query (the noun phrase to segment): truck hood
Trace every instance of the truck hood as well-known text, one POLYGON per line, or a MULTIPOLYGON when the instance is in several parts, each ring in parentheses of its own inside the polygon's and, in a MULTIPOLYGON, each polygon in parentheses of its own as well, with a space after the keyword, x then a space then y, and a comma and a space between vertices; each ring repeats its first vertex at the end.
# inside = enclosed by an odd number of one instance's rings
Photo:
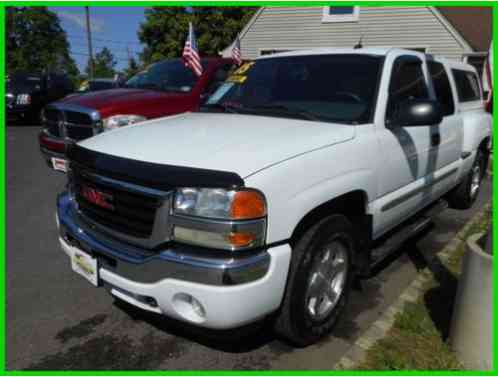
POLYGON ((120 113, 129 114, 131 106, 138 109, 147 107, 152 103, 156 103, 160 102, 163 106, 167 104, 173 106, 178 102, 187 100, 191 95, 191 93, 183 93, 165 92, 143 89, 118 88, 113 89, 70 95, 59 101, 59 103, 77 105, 94 109, 100 112, 103 118, 112 115, 120 113))
POLYGON ((260 170, 311 151, 350 140, 354 137, 355 127, 348 125, 249 115, 201 113, 189 113, 180 115, 152 120, 101 134, 79 143, 82 147, 103 153, 125 158, 154 163, 233 172, 244 178, 260 170))

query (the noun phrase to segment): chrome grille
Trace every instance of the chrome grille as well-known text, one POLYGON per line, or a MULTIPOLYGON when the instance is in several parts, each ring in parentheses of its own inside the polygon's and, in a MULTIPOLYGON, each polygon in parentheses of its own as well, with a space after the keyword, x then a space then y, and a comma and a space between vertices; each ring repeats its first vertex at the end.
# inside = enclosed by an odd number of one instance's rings
POLYGON ((93 121, 90 115, 86 113, 84 113, 73 111, 66 110, 64 112, 67 124, 84 125, 92 126, 93 125, 93 121))
POLYGON ((170 233, 168 223, 170 204, 170 195, 166 192, 157 192, 153 190, 103 177, 72 163, 70 176, 71 184, 71 190, 76 201, 78 209, 84 220, 98 229, 118 238, 140 246, 152 248, 169 240, 170 233), (86 199, 82 194, 82 187, 92 188, 112 199, 112 208, 104 208, 86 199))
POLYGON ((55 104, 44 108, 45 128, 50 135, 57 137, 62 137, 74 141, 79 141, 90 137, 102 131, 99 114, 95 110, 78 106, 65 104, 55 104))
POLYGON ((93 136, 94 135, 94 131, 92 127, 90 126, 79 126, 67 124, 65 126, 65 133, 66 137, 72 140, 82 140, 93 136))

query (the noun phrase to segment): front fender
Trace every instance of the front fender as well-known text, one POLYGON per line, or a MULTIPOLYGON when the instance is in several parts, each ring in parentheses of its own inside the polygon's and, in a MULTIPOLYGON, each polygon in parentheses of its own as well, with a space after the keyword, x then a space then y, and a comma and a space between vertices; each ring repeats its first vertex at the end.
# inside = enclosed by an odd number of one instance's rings
POLYGON ((325 203, 344 194, 354 191, 361 191, 365 193, 366 203, 377 195, 376 178, 373 169, 358 167, 359 161, 365 161, 351 151, 351 145, 347 143, 334 146, 332 153, 325 150, 301 157, 299 160, 281 164, 276 168, 268 169, 248 178, 245 183, 249 187, 259 188, 266 195, 268 206, 268 218, 267 243, 273 243, 289 239, 301 219, 312 210, 325 203), (333 163, 333 156, 341 156, 340 163, 333 163))

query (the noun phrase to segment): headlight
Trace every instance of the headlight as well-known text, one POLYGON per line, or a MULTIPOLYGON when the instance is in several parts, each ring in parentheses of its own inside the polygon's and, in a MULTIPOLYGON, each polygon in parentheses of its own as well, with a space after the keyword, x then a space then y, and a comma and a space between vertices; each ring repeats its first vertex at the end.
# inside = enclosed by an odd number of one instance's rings
POLYGON ((201 217, 222 219, 235 220, 242 220, 260 218, 266 216, 266 206, 265 199, 261 193, 255 190, 248 189, 240 190, 210 189, 212 188, 181 188, 176 191, 174 206, 174 212, 178 214, 201 217))
POLYGON ((176 193, 173 205, 173 238, 178 241, 213 248, 232 250, 247 249, 262 246, 265 241, 267 206, 263 194, 256 190, 250 189, 234 190, 203 188, 179 188, 176 193))
POLYGON ((29 94, 19 94, 21 95, 17 95, 17 97, 16 101, 18 105, 27 105, 31 103, 31 98, 29 94))
POLYGON ((103 119, 103 127, 104 131, 108 131, 117 128, 144 121, 146 120, 146 117, 139 115, 116 115, 103 119))

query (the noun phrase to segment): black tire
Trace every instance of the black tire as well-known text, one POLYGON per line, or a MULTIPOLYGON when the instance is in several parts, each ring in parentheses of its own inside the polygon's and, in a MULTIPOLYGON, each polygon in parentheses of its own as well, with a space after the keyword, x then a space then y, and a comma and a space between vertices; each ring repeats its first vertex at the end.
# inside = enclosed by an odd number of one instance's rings
POLYGON ((450 207, 456 209, 470 209, 478 196, 483 178, 485 174, 485 162, 486 160, 484 154, 481 150, 478 150, 472 167, 470 171, 463 180, 448 196, 448 202, 450 207), (479 183, 476 190, 473 189, 474 180, 478 173, 479 183))
MULTIPOLYGON (((281 308, 275 323, 275 332, 294 345, 301 347, 313 344, 330 332, 345 307, 351 288, 354 272, 353 266, 354 246, 353 227, 346 217, 342 215, 332 215, 323 219, 306 231, 296 244, 292 251, 292 256, 286 290, 281 308), (346 251, 347 257, 347 265, 343 268, 346 271, 341 295, 337 295, 336 303, 323 318, 314 318, 308 306, 312 304, 308 301, 309 285, 315 266, 325 266, 321 260, 324 250, 329 245, 341 245, 341 251, 343 255, 342 245, 346 251)), ((338 252, 333 250, 335 259, 338 252)))

